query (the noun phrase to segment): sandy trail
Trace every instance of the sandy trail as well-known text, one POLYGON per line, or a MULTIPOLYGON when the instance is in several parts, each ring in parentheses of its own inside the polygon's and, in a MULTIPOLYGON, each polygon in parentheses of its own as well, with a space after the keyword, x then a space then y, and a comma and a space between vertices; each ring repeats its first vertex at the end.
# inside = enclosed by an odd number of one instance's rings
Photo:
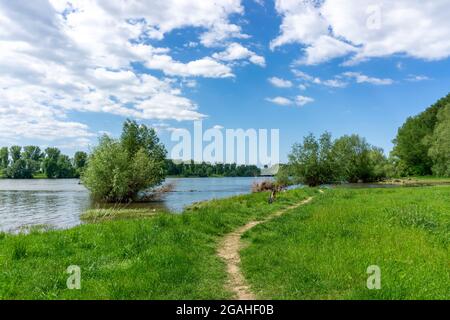
POLYGON ((237 300, 255 300, 256 296, 251 291, 240 269, 240 255, 239 253, 242 246, 240 239, 244 233, 258 225, 269 221, 284 214, 289 211, 311 202, 313 198, 311 197, 294 205, 276 212, 263 220, 257 221, 252 221, 228 234, 223 239, 218 249, 218 256, 224 260, 226 264, 228 276, 227 289, 234 293, 234 298, 237 300))

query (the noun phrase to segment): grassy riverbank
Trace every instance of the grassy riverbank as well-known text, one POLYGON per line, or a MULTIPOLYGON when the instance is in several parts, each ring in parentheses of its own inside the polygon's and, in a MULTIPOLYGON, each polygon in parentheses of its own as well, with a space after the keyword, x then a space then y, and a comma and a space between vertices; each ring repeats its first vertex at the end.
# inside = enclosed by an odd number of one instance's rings
POLYGON ((216 256, 216 247, 221 236, 252 220, 266 217, 271 213, 299 201, 316 192, 315 190, 300 190, 283 194, 273 206, 267 204, 267 194, 253 194, 204 203, 193 206, 182 215, 159 214, 146 218, 113 221, 84 225, 68 230, 15 236, 4 234, 0 234, 0 298, 25 299, 214 299, 231 298, 231 294, 224 289, 226 275, 223 262, 216 256), (77 265, 81 268, 82 290, 68 290, 66 286, 67 275, 65 271, 69 265, 77 265))
POLYGON ((255 228, 247 234, 247 241, 252 244, 241 252, 244 274, 260 298, 275 299, 450 299, 450 201, 450 187, 432 187, 426 188, 366 189, 361 190, 347 189, 331 190, 315 199, 313 204, 293 211, 278 219, 255 228), (366 283, 368 276, 366 269, 372 265, 378 265, 381 269, 382 290, 367 290, 366 283))
POLYGON ((441 177, 427 176, 422 176, 418 177, 401 178, 393 179, 389 179, 384 181, 383 184, 388 184, 408 186, 423 186, 446 185, 450 185, 450 178, 441 177))
POLYGON ((450 187, 441 186, 428 188, 356 189, 327 190, 323 196, 314 189, 295 190, 281 194, 275 205, 267 205, 267 194, 252 194, 194 205, 181 216, 162 213, 125 211, 119 214, 119 220, 114 220, 116 212, 98 211, 88 212, 87 216, 98 222, 63 231, 33 232, 28 235, 0 234, 0 299, 225 299, 233 297, 225 288, 226 274, 224 262, 217 257, 217 247, 224 235, 253 220, 262 219, 307 197, 314 196, 312 203, 287 212, 284 216, 258 226, 243 235, 248 246, 241 251, 244 274, 258 298, 297 299, 384 299, 448 298, 449 273, 450 187), (369 291, 366 287, 368 265, 379 265, 382 273, 382 291, 369 291), (80 266, 82 290, 68 290, 66 268, 71 265, 80 266), (139 218, 126 220, 137 213, 139 218))

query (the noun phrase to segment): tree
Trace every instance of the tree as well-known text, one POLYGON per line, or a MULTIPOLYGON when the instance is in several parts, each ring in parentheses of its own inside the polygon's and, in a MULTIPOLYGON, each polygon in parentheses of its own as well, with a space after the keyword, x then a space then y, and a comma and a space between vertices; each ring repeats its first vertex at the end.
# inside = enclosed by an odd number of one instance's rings
POLYGON ((357 135, 353 135, 349 136, 344 136, 336 140, 333 147, 333 156, 336 162, 335 167, 340 181, 344 181, 354 183, 361 181, 367 182, 371 180, 373 165, 370 158, 371 147, 364 138, 357 135))
POLYGON ((437 116, 438 112, 446 106, 450 101, 450 94, 438 101, 433 105, 417 116, 408 118, 404 125, 398 131, 397 137, 393 140, 394 146, 392 156, 399 159, 398 164, 402 171, 402 175, 428 175, 432 174, 433 160, 429 153, 435 128, 438 122, 437 116))
POLYGON ((10 164, 10 165, 6 170, 6 177, 12 179, 30 179, 33 177, 33 173, 29 167, 28 168, 27 163, 24 159, 20 159, 20 158, 15 161, 10 164))
POLYGON ((437 116, 438 122, 431 138, 431 146, 428 153, 430 157, 433 161, 433 167, 432 169, 434 174, 440 176, 450 176, 450 104, 448 104, 439 111, 437 116))
POLYGON ((297 143, 293 145, 291 153, 289 155, 289 163, 293 176, 301 183, 311 186, 316 186, 334 181, 335 179, 333 168, 331 153, 332 149, 331 135, 328 133, 324 133, 318 141, 315 136, 311 134, 305 137, 302 144, 297 143))
POLYGON ((84 170, 87 164, 87 161, 88 157, 87 153, 80 151, 79 151, 74 154, 74 157, 73 164, 75 171, 76 169, 77 177, 80 177, 84 170))
POLYGON ((0 148, 0 169, 5 169, 8 167, 9 163, 9 152, 7 147, 4 147, 0 148))
POLYGON ((58 160, 61 154, 60 150, 56 148, 47 148, 45 151, 45 157, 42 164, 43 171, 47 177, 47 178, 52 179, 58 178, 59 172, 58 164, 58 160))
POLYGON ((124 125, 122 134, 120 139, 113 139, 107 136, 103 136, 100 140, 99 144, 93 151, 90 157, 82 179, 83 183, 91 192, 94 197, 109 202, 126 202, 135 200, 139 200, 139 193, 144 190, 160 184, 164 180, 165 172, 165 161, 166 151, 164 147, 160 142, 154 130, 149 128, 144 125, 139 126, 136 122, 127 120, 124 125))
POLYGON ((33 174, 39 171, 41 162, 43 157, 41 150, 38 146, 25 146, 23 149, 22 157, 26 162, 26 164, 29 169, 33 174))
POLYGON ((22 148, 19 146, 12 146, 11 148, 10 146, 10 151, 11 159, 12 163, 13 163, 21 159, 21 152, 22 148))
POLYGON ((72 162, 70 158, 66 155, 61 154, 58 156, 57 163, 57 170, 55 178, 62 179, 67 179, 74 178, 76 175, 76 171, 72 164, 72 162))

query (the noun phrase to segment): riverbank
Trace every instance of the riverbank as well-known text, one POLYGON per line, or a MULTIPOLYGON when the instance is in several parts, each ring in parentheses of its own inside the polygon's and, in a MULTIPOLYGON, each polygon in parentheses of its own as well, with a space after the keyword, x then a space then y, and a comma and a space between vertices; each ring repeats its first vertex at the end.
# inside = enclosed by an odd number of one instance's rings
POLYGON ((431 186, 446 185, 450 185, 450 178, 440 177, 426 176, 422 176, 424 177, 417 177, 401 178, 389 179, 382 182, 380 184, 392 185, 405 186, 431 186))
POLYGON ((134 219, 111 220, 82 225, 68 230, 43 232, 35 231, 28 235, 0 234, 0 299, 231 299, 234 295, 227 287, 226 263, 216 254, 224 236, 253 221, 264 220, 275 213, 313 197, 312 203, 287 211, 284 215, 257 226, 242 236, 247 247, 241 251, 243 274, 256 298, 305 299, 313 298, 324 299, 380 299, 449 298, 448 292, 449 275, 448 271, 450 210, 448 202, 450 187, 429 187, 431 188, 395 189, 328 190, 322 195, 315 189, 306 188, 281 193, 276 203, 269 206, 266 193, 252 194, 192 205, 181 215, 158 213, 134 219), (367 267, 376 264, 382 268, 382 291, 370 291, 366 289, 367 267), (76 265, 81 268, 82 290, 67 290, 67 266, 76 265))

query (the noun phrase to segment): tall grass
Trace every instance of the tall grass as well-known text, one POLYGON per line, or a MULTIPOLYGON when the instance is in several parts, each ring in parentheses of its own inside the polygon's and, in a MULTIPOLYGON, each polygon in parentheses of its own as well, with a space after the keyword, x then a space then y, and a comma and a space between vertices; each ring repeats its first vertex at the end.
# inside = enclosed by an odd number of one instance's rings
POLYGON ((253 288, 261 298, 278 299, 450 299, 450 187, 433 187, 429 188, 410 188, 355 190, 343 189, 331 190, 315 199, 312 205, 300 208, 274 221, 257 227, 245 235, 250 244, 242 253, 242 262, 245 274, 253 288), (377 264, 381 269, 381 290, 368 290, 367 285, 367 267, 377 264))

